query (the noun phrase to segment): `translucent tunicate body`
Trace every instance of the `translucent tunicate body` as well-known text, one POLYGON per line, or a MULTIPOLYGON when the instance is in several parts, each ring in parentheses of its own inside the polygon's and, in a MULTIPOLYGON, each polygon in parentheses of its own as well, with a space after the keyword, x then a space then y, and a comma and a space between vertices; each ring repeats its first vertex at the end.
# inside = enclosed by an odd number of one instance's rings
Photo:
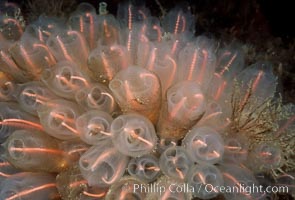
POLYGON ((207 102, 206 109, 205 113, 202 118, 198 123, 198 126, 208 126, 218 130, 222 127, 223 123, 223 119, 224 121, 222 114, 223 114, 223 110, 222 106, 218 103, 212 100, 207 102))
POLYGON ((105 86, 101 84, 97 83, 93 84, 92 84, 87 87, 82 87, 80 90, 76 91, 75 98, 77 103, 82 106, 87 110, 92 110, 94 109, 106 112, 112 115, 114 115, 119 109, 117 104, 110 90, 105 86))
POLYGON ((36 39, 29 36, 24 35, 19 42, 15 43, 9 50, 9 52, 13 59, 20 68, 20 69, 24 71, 28 77, 35 80, 39 80, 41 76, 42 71, 47 68, 49 68, 53 65, 55 64, 55 59, 52 54, 48 47, 36 39))
POLYGON ((127 68, 128 62, 126 49, 124 46, 118 45, 105 46, 103 45, 98 45, 97 48, 93 49, 90 53, 88 59, 88 67, 91 72, 92 72, 90 76, 95 80, 96 80, 102 83, 107 84, 114 78, 115 74, 119 72, 122 68, 123 69, 127 68))
POLYGON ((87 86, 89 86, 89 81, 88 77, 81 72, 78 67, 75 63, 63 60, 59 62, 54 66, 50 69, 48 69, 43 72, 41 80, 49 89, 57 95, 64 98, 69 99, 75 99, 75 95, 76 91, 83 88, 87 86))
POLYGON ((83 154, 79 160, 79 164, 80 170, 83 176, 87 181, 90 186, 106 187, 112 184, 117 181, 122 177, 124 173, 129 160, 128 157, 122 154, 108 142, 103 143, 92 147, 83 154))
POLYGON ((4 144, 6 152, 5 153, 7 160, 15 166, 21 169, 29 171, 59 172, 67 167, 67 164, 64 159, 64 152, 59 149, 58 142, 57 140, 42 132, 35 131, 21 130, 17 130, 11 134, 4 144), (43 164, 46 163, 46 165, 43 164))
POLYGON ((81 111, 79 107, 75 103, 61 99, 56 99, 58 100, 52 100, 41 106, 38 110, 38 115, 40 119, 40 121, 46 132, 50 135, 59 139, 66 140, 75 138, 79 137, 78 132, 76 129, 75 121, 77 117, 81 114, 81 111))
POLYGON ((138 112, 142 115, 146 117, 154 123, 155 123, 158 118, 158 111, 161 105, 161 90, 159 80, 157 76, 145 69, 137 66, 129 66, 128 68, 120 71, 109 84, 109 87, 113 93, 116 100, 119 105, 124 113, 129 112, 138 112))
POLYGON ((66 200, 91 200, 104 199, 104 197, 106 193, 107 188, 91 187, 87 184, 87 182, 83 177, 81 173, 78 165, 73 165, 68 169, 58 174, 56 178, 56 182, 58 191, 63 199, 66 200))
MULTIPOLYGON (((10 177, 10 176, 15 174, 21 172, 21 170, 15 167, 5 159, 3 155, 2 155, 0 157, 0 185, 5 182, 6 179, 10 177)), ((2 154, 3 154, 3 152, 0 152, 2 154)))
POLYGON ((112 139, 113 143, 118 150, 124 154, 130 156, 134 157, 143 155, 151 152, 154 148, 157 142, 157 138, 154 127, 148 119, 141 115, 133 113, 134 114, 129 114, 121 115, 114 120, 111 125, 111 129, 112 139))
POLYGON ((188 44, 181 50, 179 54, 178 65, 180 66, 177 71, 179 80, 192 80, 198 82, 201 87, 203 91, 206 91, 210 82, 215 69, 215 65, 216 59, 212 49, 212 42, 208 39, 204 37, 200 36, 194 41, 188 44))
MULTIPOLYGON (((166 94, 167 89, 172 85, 174 84, 177 79, 177 63, 175 58, 170 52, 170 44, 166 42, 150 45, 149 53, 144 64, 141 65, 144 66, 149 70, 153 72, 158 76, 161 83, 162 93, 162 98, 164 98, 166 94)), ((145 46, 140 45, 139 48, 147 48, 147 47, 146 43, 145 46)), ((137 52, 142 53, 145 52, 142 50, 137 52)), ((141 54, 140 58, 144 57, 141 54)))
POLYGON ((270 143, 264 143, 262 144, 256 145, 250 153, 248 160, 251 160, 251 162, 248 162, 249 167, 250 167, 255 170, 266 169, 275 169, 279 167, 282 163, 283 159, 282 158, 281 151, 280 147, 270 143))
POLYGON ((203 162, 207 163, 214 164, 220 161, 222 158, 224 151, 224 143, 219 133, 212 129, 208 127, 196 127, 191 130, 191 131, 187 133, 186 137, 183 139, 182 144, 195 162, 203 162))
POLYGON ((95 48, 97 39, 98 39, 98 32, 99 28, 98 25, 98 21, 95 8, 90 4, 88 3, 82 3, 78 5, 77 9, 73 12, 69 18, 69 23, 71 28, 78 31, 84 36, 87 41, 90 48, 91 49, 95 48))
POLYGON ((2 15, 1 13, 0 18, 0 30, 1 28, 0 38, 7 39, 7 40, 16 41, 22 36, 23 32, 23 28, 20 21, 19 21, 12 16, 2 15))
POLYGON ((37 20, 27 25, 25 30, 24 35, 33 37, 37 39, 41 42, 45 44, 46 44, 46 42, 50 36, 56 34, 60 31, 64 29, 65 25, 65 21, 66 20, 51 16, 44 15, 40 15, 37 20))
POLYGON ((137 2, 137 4, 133 4, 129 2, 125 2, 118 5, 117 18, 119 21, 122 27, 126 27, 131 30, 135 24, 139 24, 146 21, 150 13, 149 9, 145 7, 145 2, 137 2))
POLYGON ((0 40, 0 70, 10 75, 13 79, 14 80, 20 82, 24 82, 29 81, 29 77, 30 78, 24 71, 23 72, 20 68, 15 62, 10 54, 8 50, 13 44, 13 43, 4 40, 0 40))
POLYGON ((140 187, 148 187, 145 183, 140 180, 130 176, 125 176, 111 186, 107 194, 105 199, 108 200, 119 200, 123 199, 134 200, 145 200, 146 196, 148 192, 144 190, 141 190, 140 187))
POLYGON ((242 163, 246 161, 248 156, 248 144, 249 146, 247 139, 246 139, 243 137, 234 137, 229 136, 224 140, 225 148, 223 159, 225 162, 238 163, 242 163))
POLYGON ((18 104, 10 102, 0 102, 0 143, 1 143, 14 131, 18 129, 40 130, 43 130, 42 126, 39 124, 39 120, 35 117, 25 112, 20 108, 18 104))
POLYGON ((33 115, 37 115, 37 110, 39 106, 45 103, 49 100, 52 99, 57 98, 52 92, 41 83, 40 82, 32 81, 34 82, 29 82, 17 86, 17 92, 16 99, 23 110, 33 115))
POLYGON ((244 55, 242 48, 240 47, 236 44, 232 44, 230 45, 225 47, 218 50, 217 54, 216 69, 216 73, 225 78, 228 82, 232 82, 233 78, 237 76, 238 74, 244 67, 245 62, 244 55))
POLYGON ((199 121, 205 112, 206 105, 205 101, 204 96, 199 86, 196 82, 190 81, 183 81, 185 82, 180 82, 173 86, 168 89, 165 100, 163 102, 161 111, 160 118, 157 125, 157 133, 160 138, 176 140, 183 138, 188 130, 199 121))
POLYGON ((61 151, 63 151, 64 156, 63 154, 65 160, 68 165, 73 165, 77 163, 82 155, 91 147, 89 145, 80 140, 80 138, 74 138, 76 139, 66 140, 59 142, 59 146, 58 146, 61 151))
POLYGON ((277 81, 277 77, 275 77, 272 70, 272 66, 270 63, 264 62, 259 62, 250 66, 245 69, 237 76, 237 80, 241 83, 241 90, 243 95, 244 93, 244 99, 248 98, 249 92, 248 90, 250 86, 250 94, 251 94, 250 98, 254 98, 257 102, 258 104, 263 102, 267 99, 273 96, 276 90, 277 81))
POLYGON ((13 200, 17 199, 22 200, 29 200, 33 199, 44 200, 54 200, 59 198, 59 195, 57 189, 56 190, 55 176, 51 174, 43 173, 27 172, 19 173, 8 178, 5 183, 1 185, 0 194, 0 200, 13 200))
POLYGON ((132 176, 139 179, 140 180, 148 183, 153 181, 157 179, 160 174, 160 170, 158 158, 152 155, 147 154, 139 157, 132 158, 129 162, 127 168, 128 173, 132 176))
POLYGON ((46 43, 46 44, 50 49, 57 61, 68 60, 66 61, 74 62, 85 72, 87 72, 87 59, 89 52, 88 44, 87 43, 85 39, 81 34, 80 32, 72 30, 61 30, 56 34, 52 34, 48 39, 46 43))
POLYGON ((103 9, 100 10, 99 13, 100 12, 98 16, 98 30, 100 30, 98 33, 98 44, 105 45, 111 45, 120 43, 120 27, 119 23, 115 17, 111 14, 108 14, 106 8, 106 4, 103 4, 103 1, 101 5, 100 3, 101 8, 104 7, 104 11, 102 11, 103 9))
POLYGON ((76 126, 80 136, 81 140, 82 140, 88 144, 95 145, 102 143, 106 141, 111 141, 110 128, 111 124, 113 120, 111 116, 107 113, 102 111, 92 110, 94 111, 89 111, 79 116, 76 120, 76 126))
POLYGON ((210 199, 217 196, 220 192, 216 188, 223 186, 223 177, 221 173, 218 168, 213 165, 209 164, 198 164, 194 166, 193 165, 187 175, 187 176, 186 180, 190 186, 194 187, 194 191, 193 196, 202 199, 210 199))
POLYGON ((183 5, 183 8, 179 7, 177 7, 169 11, 169 13, 167 14, 163 20, 163 27, 165 30, 165 31, 176 35, 187 32, 194 32, 194 27, 195 21, 194 23, 194 18, 190 12, 188 8, 190 7, 188 5, 186 9, 183 5))
POLYGON ((171 147, 167 149, 162 154, 159 161, 160 167, 163 173, 168 176, 174 179, 179 180, 184 180, 189 170, 189 169, 193 163, 189 155, 186 150, 182 147, 178 146, 174 146, 176 147, 171 147))
POLYGON ((228 200, 234 200, 239 199, 243 200, 250 199, 258 199, 264 196, 262 195, 264 194, 260 194, 259 191, 255 190, 254 191, 254 187, 259 187, 257 181, 253 175, 253 173, 245 167, 241 167, 237 165, 232 164, 228 164, 224 165, 218 166, 223 176, 224 184, 225 187, 236 188, 231 191, 233 192, 223 193, 224 197, 228 200), (252 191, 249 191, 249 188, 253 189, 252 191))

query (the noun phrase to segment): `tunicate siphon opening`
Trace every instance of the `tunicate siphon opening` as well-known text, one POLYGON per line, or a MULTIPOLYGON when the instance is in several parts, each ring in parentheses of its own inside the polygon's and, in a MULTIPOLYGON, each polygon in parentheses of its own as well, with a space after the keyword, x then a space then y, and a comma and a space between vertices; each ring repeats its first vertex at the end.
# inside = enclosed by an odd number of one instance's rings
POLYGON ((104 172, 104 177, 102 178, 106 181, 104 182, 112 181, 112 179, 115 173, 113 168, 110 164, 106 162, 102 162, 99 166, 100 167, 96 170, 99 171, 104 172))
POLYGON ((22 93, 24 96, 23 101, 24 99, 25 104, 31 106, 35 104, 36 104, 36 95, 35 91, 34 91, 30 89, 26 89, 28 90, 24 90, 22 93), (30 95, 25 95, 28 94, 30 95))
POLYGON ((48 123, 51 128, 54 128, 62 126, 62 124, 64 121, 64 120, 66 117, 64 113, 58 113, 54 111, 52 112, 50 112, 49 123, 48 123))
MULTIPOLYGON (((102 92, 100 88, 96 87, 92 88, 92 89, 89 95, 91 96, 89 98, 94 101, 92 102, 94 103, 97 105, 102 105, 105 101, 105 97, 104 99, 102 94, 101 94, 102 92)), ((93 101, 89 101, 91 102, 93 101)))
POLYGON ((25 147, 25 145, 23 141, 24 140, 18 139, 14 139, 9 142, 8 147, 9 155, 14 159, 19 159, 23 157, 24 157, 25 154, 24 153, 21 149, 25 147))

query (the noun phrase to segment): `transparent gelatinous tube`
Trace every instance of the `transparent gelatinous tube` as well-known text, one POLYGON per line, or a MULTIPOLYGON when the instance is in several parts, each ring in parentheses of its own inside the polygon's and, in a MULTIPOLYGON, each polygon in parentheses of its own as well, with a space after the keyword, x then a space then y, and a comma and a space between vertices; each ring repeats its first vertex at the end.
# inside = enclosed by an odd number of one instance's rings
POLYGON ((13 59, 20 68, 21 70, 25 71, 26 75, 32 79, 37 80, 39 80, 44 69, 49 68, 56 63, 55 59, 52 54, 48 47, 36 39, 29 36, 24 35, 19 42, 15 43, 9 50, 9 52, 11 55, 13 59))
POLYGON ((2 155, 0 157, 0 185, 8 178, 17 173, 21 172, 21 170, 15 167, 5 159, 2 153, 4 152, 1 152, 2 155))
POLYGON ((42 130, 43 130, 43 128, 40 124, 38 119, 35 117, 25 112, 20 108, 18 104, 10 102, 0 102, 0 143, 1 143, 14 131, 18 129, 42 130))
POLYGON ((183 138, 189 129, 199 121, 205 112, 206 105, 204 96, 199 86, 196 82, 190 81, 183 81, 185 82, 180 82, 173 86, 168 89, 165 100, 163 102, 161 111, 160 118, 157 125, 157 133, 160 138, 176 140, 183 138))
POLYGON ((187 8, 175 7, 174 9, 170 10, 163 20, 163 27, 165 30, 165 31, 176 35, 187 32, 194 32, 194 23, 195 25, 194 18, 188 9, 188 6, 187 8))
POLYGON ((0 41, 0 70, 8 74, 16 81, 21 82, 25 82, 29 80, 29 76, 26 75, 15 62, 12 57, 8 51, 11 45, 11 43, 3 41, 0 41))
POLYGON ((44 71, 41 78, 42 82, 53 92, 57 95, 64 98, 69 99, 75 99, 75 95, 76 91, 85 87, 89 87, 89 78, 79 70, 78 66, 75 63, 67 61, 64 60, 59 62, 53 67, 50 69, 44 70, 44 71))
POLYGON ((27 112, 33 115, 37 115, 37 110, 40 105, 44 104, 51 99, 56 99, 57 97, 43 84, 39 82, 33 81, 34 82, 29 82, 19 85, 17 85, 16 98, 21 108, 27 112))
POLYGON ((108 188, 90 187, 87 183, 87 182, 83 177, 81 173, 78 165, 74 165, 67 169, 68 170, 62 172, 57 175, 56 182, 58 191, 63 199, 74 200, 91 200, 104 199, 104 197, 108 188))
POLYGON ((120 71, 109 84, 109 87, 113 93, 116 100, 124 113, 131 112, 137 112, 146 117, 154 123, 156 123, 158 116, 158 112, 160 108, 161 104, 161 89, 159 80, 157 76, 149 71, 143 68, 136 66, 129 66, 128 68, 120 71))
POLYGON ((161 54, 163 53, 157 53, 162 50, 154 46, 150 53, 149 59, 146 65, 146 68, 154 72, 159 78, 161 83, 162 93, 162 97, 164 98, 166 94, 167 89, 172 85, 174 84, 177 78, 177 66, 176 59, 172 57, 172 56, 168 54, 164 54, 162 58, 161 54))
POLYGON ((157 142, 157 138, 153 124, 149 120, 143 116, 138 114, 132 113, 134 114, 129 114, 121 115, 112 121, 111 127, 112 141, 116 148, 122 153, 126 155, 134 157, 143 155, 151 152, 154 148, 157 142))
POLYGON ((183 139, 182 144, 195 162, 200 162, 214 164, 222 160, 223 155, 224 151, 224 144, 223 140, 219 134, 219 133, 212 129, 208 127, 196 127, 191 130, 191 131, 187 133, 186 137, 183 139))
POLYGON ((147 192, 144 190, 140 190, 139 186, 146 187, 148 186, 143 182, 140 180, 130 176, 125 176, 111 186, 107 194, 105 199, 108 200, 119 200, 124 199, 145 200, 146 198, 147 192))
POLYGON ((64 154, 64 158, 68 164, 69 165, 73 165, 77 163, 82 155, 83 154, 91 147, 89 145, 80 140, 80 138, 76 138, 74 139, 61 141, 59 144, 59 148, 64 154))
POLYGON ((16 41, 22 36, 23 32, 23 28, 21 25, 20 21, 19 21, 13 16, 9 16, 1 14, 0 17, 0 30, 1 28, 0 38, 2 35, 3 39, 11 40, 12 41, 16 41))
POLYGON ((92 110, 94 109, 106 112, 112 115, 118 112, 119 108, 110 90, 105 86, 101 84, 97 83, 93 84, 92 84, 88 87, 84 87, 77 91, 76 90, 75 98, 77 103, 82 106, 87 110, 92 110))
POLYGON ((119 23, 115 17, 111 14, 104 13, 100 13, 100 15, 98 15, 98 30, 100 30, 98 33, 98 44, 105 45, 111 45, 118 44, 120 41, 120 28, 119 23))
POLYGON ((85 39, 81 34, 80 32, 72 30, 62 30, 56 34, 52 34, 48 39, 46 43, 46 44, 54 55, 57 60, 57 61, 66 60, 70 61, 71 62, 75 62, 84 72, 88 72, 87 69, 87 59, 89 52, 89 48, 87 43, 85 39))
POLYGON ((92 110, 85 113, 79 116, 76 120, 76 126, 79 133, 80 137, 85 143, 93 145, 97 145, 106 141, 111 141, 110 127, 113 120, 110 114, 109 114, 105 112, 96 110, 92 110))
POLYGON ((257 101, 258 105, 263 102, 267 99, 273 96, 276 90, 277 80, 277 78, 273 73, 271 64, 266 62, 259 62, 250 66, 245 69, 237 76, 237 80, 241 83, 241 88, 242 94, 245 98, 242 98, 242 105, 247 99, 248 97, 253 98, 257 101), (250 87, 250 92, 249 89, 249 85, 250 87))
POLYGON ((248 147, 249 145, 247 139, 242 137, 233 137, 229 136, 224 140, 225 148, 223 159, 225 162, 234 163, 241 163, 246 161, 248 156, 248 147))
POLYGON ((166 200, 191 200, 192 198, 192 192, 194 189, 193 187, 181 181, 178 181, 170 177, 164 175, 157 179, 158 180, 154 183, 152 184, 156 186, 157 187, 151 186, 149 186, 150 191, 149 189, 150 192, 148 192, 146 200, 153 200, 157 199, 166 200))
POLYGON ((216 73, 220 76, 224 77, 227 81, 231 82, 244 67, 245 63, 244 54, 242 48, 235 44, 233 44, 226 47, 219 49, 217 53, 216 69, 216 73))
POLYGON ((149 10, 143 5, 145 4, 140 5, 140 3, 136 5, 132 5, 130 2, 126 3, 120 4, 118 8, 117 16, 120 23, 125 25, 123 29, 121 34, 122 38, 122 43, 126 45, 130 64, 134 65, 138 65, 138 61, 142 58, 138 55, 139 47, 140 43, 143 42, 148 41, 148 40, 145 34, 146 34, 148 28, 146 24, 150 16, 149 10))
POLYGON ((95 8, 90 4, 85 2, 78 5, 77 9, 73 12, 69 18, 69 24, 72 29, 78 31, 84 36, 87 41, 90 48, 91 49, 95 48, 96 46, 96 42, 98 38, 98 32, 99 28, 98 25, 98 21, 95 8))
POLYGON ((114 77, 116 73, 123 69, 127 68, 128 63, 127 54, 127 50, 124 46, 118 45, 105 46, 103 45, 98 45, 97 48, 93 49, 90 53, 88 59, 88 67, 91 72, 91 76, 93 79, 105 84, 108 84, 114 77))
POLYGON ((124 173, 129 160, 128 157, 122 154, 108 142, 106 142, 92 147, 88 150, 80 157, 79 164, 80 170, 83 176, 87 181, 90 186, 94 186, 105 187, 109 186, 120 179, 124 173))
POLYGON ((206 106, 206 110, 204 115, 200 121, 198 122, 198 126, 209 126, 216 129, 220 127, 221 126, 222 116, 223 112, 222 108, 220 104, 214 101, 209 101, 206 106))
POLYGON ((135 5, 129 2, 125 2, 118 5, 118 7, 117 18, 123 27, 127 27, 129 30, 133 29, 133 27, 134 25, 142 23, 146 21, 150 15, 150 13, 149 9, 145 7, 145 3, 143 2, 137 2, 139 3, 135 5))
POLYGON ((191 80, 195 81, 200 84, 203 91, 206 91, 210 82, 215 69, 216 58, 211 47, 212 45, 208 38, 203 37, 199 37, 193 42, 189 43, 180 51, 178 61, 178 65, 180 66, 177 71, 179 80, 191 80))
POLYGON ((188 184, 194 188, 193 196, 202 199, 210 199, 217 196, 219 194, 219 190, 215 188, 219 188, 224 185, 223 184, 223 177, 221 173, 218 168, 213 165, 209 164, 199 164, 192 166, 188 173, 187 176, 186 180, 188 184), (201 188, 200 190, 198 189, 201 188))
POLYGON ((23 173, 19 173, 10 177, 6 180, 5 184, 3 184, 0 190, 0 195, 1 199, 9 200, 13 200, 17 199, 26 200, 36 199, 43 200, 52 200, 60 197, 56 188, 55 177, 54 175, 47 173, 25 172, 23 173))
POLYGON ((258 145, 254 146, 253 150, 250 152, 248 165, 249 165, 249 167, 255 170, 266 169, 275 169, 281 166, 283 160, 281 151, 280 147, 270 143, 265 143, 258 145))
POLYGON ((51 35, 56 34, 65 28, 65 21, 66 20, 51 16, 44 15, 40 15, 37 20, 27 25, 25 30, 24 35, 33 37, 37 39, 41 42, 45 44, 48 39, 51 35))
POLYGON ((258 199, 264 196, 262 195, 264 194, 259 193, 259 191, 255 190, 250 191, 252 192, 247 192, 246 188, 253 187, 251 188, 258 187, 258 183, 253 174, 250 170, 245 167, 241 167, 237 165, 231 164, 225 164, 218 167, 221 172, 223 176, 224 184, 225 187, 231 188, 236 187, 240 188, 240 189, 227 193, 223 193, 226 199, 239 199, 243 200, 250 199, 258 199))
POLYGON ((46 132, 50 135, 59 139, 66 140, 75 138, 79 137, 79 133, 76 129, 76 127, 75 122, 77 117, 81 114, 81 110, 79 109, 78 105, 72 102, 60 99, 56 99, 58 100, 52 100, 41 106, 38 110, 38 115, 40 119, 40 121, 46 132))
POLYGON ((58 144, 58 140, 57 140, 42 132, 25 130, 17 130, 12 133, 4 144, 5 146, 5 153, 7 160, 15 166, 21 169, 28 171, 34 171, 57 172, 63 170, 68 166, 64 159, 64 151, 60 150, 58 144), (46 165, 43 164, 46 163, 46 165))
POLYGON ((138 157, 132 158, 129 162, 127 168, 128 173, 132 176, 144 182, 150 183, 156 180, 160 174, 160 171, 159 162, 158 158, 152 155, 149 154, 138 157))
POLYGON ((186 149, 180 146, 174 146, 176 147, 171 147, 167 149, 162 154, 159 161, 160 167, 163 173, 168 176, 174 179, 182 181, 184 180, 190 168, 193 163, 191 159, 189 154, 187 153, 186 149))

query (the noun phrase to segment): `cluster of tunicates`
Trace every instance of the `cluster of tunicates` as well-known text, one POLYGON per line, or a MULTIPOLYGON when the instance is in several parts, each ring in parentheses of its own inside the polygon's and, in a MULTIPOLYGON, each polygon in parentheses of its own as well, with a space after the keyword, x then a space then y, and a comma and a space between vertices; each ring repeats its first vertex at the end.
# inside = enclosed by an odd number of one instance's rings
MULTIPOLYGON (((119 5, 117 17, 108 13, 106 3, 101 2, 98 14, 95 7, 87 3, 83 3, 67 18, 42 15, 35 21, 26 26, 7 10, 18 12, 16 5, 11 3, 1 4, 0 23, 0 136, 1 147, 0 168, 0 199, 7 200, 21 199, 53 199, 76 200, 107 199, 111 200, 150 199, 172 200, 181 199, 188 200, 193 198, 208 199, 221 195, 230 200, 239 199, 263 199, 266 195, 259 193, 221 193, 220 187, 237 187, 258 186, 260 182, 255 175, 264 170, 274 170, 282 165, 283 158, 280 146, 267 142, 260 143, 252 147, 248 138, 230 125, 234 123, 241 123, 244 128, 248 128, 247 120, 255 121, 261 113, 253 113, 250 106, 246 104, 250 99, 258 105, 275 95, 277 80, 269 63, 260 62, 245 68, 242 49, 233 44, 216 46, 214 41, 204 36, 194 36, 195 17, 190 13, 190 6, 180 6, 169 11, 161 20, 151 15, 149 9, 142 5, 133 5, 127 2, 119 5), (238 95, 242 100, 238 106, 233 96, 234 88, 238 84, 240 89, 238 95), (248 117, 233 118, 232 113, 244 112, 248 117)), ((278 177, 281 183, 292 184, 292 175, 278 177)))

